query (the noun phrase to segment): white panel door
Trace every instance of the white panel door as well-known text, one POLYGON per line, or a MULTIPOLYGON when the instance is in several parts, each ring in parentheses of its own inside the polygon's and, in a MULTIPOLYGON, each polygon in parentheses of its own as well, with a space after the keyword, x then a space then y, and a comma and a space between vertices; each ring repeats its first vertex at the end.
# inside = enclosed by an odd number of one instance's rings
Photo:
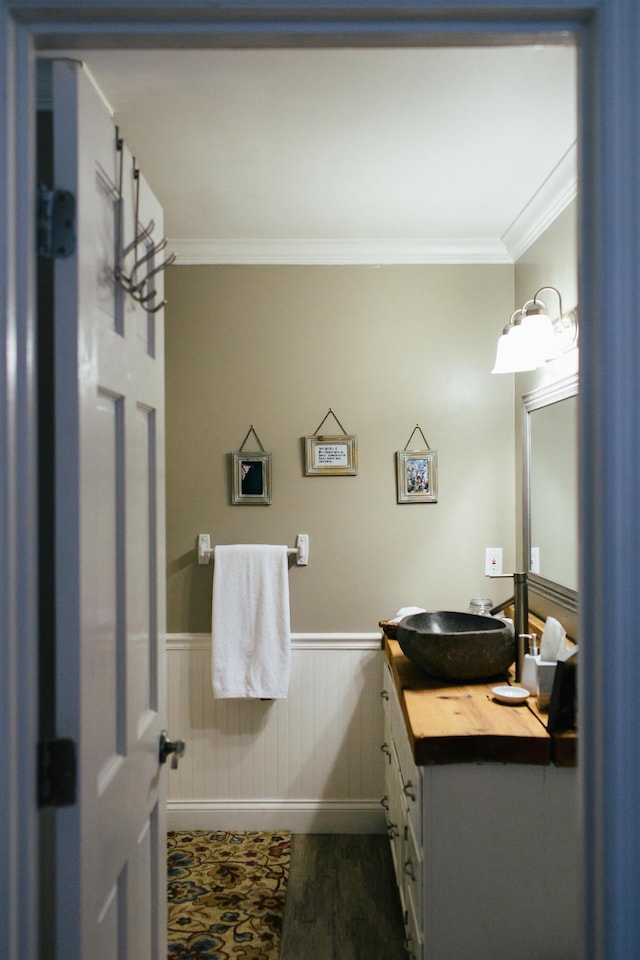
MULTIPOLYGON (((59 60, 53 66, 54 187, 73 191, 77 202, 77 251, 73 257, 55 261, 56 580, 57 733, 77 741, 79 768, 77 805, 57 811, 57 959, 62 960, 158 960, 166 958, 165 885, 166 866, 164 817, 166 774, 158 759, 159 738, 164 721, 164 560, 163 343, 162 310, 152 313, 122 290, 115 277, 114 260, 118 230, 128 244, 133 232, 135 182, 130 154, 117 149, 116 130, 102 100, 79 63, 59 60)), ((140 221, 156 220, 155 238, 161 237, 162 211, 144 181, 140 180, 140 221)), ((149 304, 158 305, 163 283, 157 276, 158 294, 149 304)))

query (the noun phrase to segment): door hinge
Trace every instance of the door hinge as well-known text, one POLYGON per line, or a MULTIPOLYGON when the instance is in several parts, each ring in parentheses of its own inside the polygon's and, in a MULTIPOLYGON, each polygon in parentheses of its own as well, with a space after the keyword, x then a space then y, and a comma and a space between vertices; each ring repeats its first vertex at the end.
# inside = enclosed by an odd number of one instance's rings
POLYGON ((37 198, 37 255, 48 258, 65 258, 70 256, 75 252, 76 244, 76 208, 75 197, 71 192, 64 190, 51 190, 43 186, 39 186, 37 198))
POLYGON ((77 768, 76 745, 72 739, 66 738, 59 738, 41 741, 38 745, 38 803, 40 807, 57 807, 74 805, 76 801, 77 785, 77 768))

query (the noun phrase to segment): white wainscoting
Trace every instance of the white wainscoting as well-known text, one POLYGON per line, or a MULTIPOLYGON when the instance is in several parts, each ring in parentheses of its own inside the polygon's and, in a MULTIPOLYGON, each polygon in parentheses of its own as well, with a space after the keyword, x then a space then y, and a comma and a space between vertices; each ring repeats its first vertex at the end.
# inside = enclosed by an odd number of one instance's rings
POLYGON ((172 737, 186 740, 186 751, 176 771, 169 769, 168 829, 287 829, 300 833, 384 833, 384 814, 380 802, 384 789, 380 748, 383 738, 383 714, 380 693, 381 657, 380 640, 377 634, 293 634, 289 698, 267 702, 248 700, 214 700, 211 685, 211 639, 209 634, 171 634, 167 636, 168 728, 172 737))

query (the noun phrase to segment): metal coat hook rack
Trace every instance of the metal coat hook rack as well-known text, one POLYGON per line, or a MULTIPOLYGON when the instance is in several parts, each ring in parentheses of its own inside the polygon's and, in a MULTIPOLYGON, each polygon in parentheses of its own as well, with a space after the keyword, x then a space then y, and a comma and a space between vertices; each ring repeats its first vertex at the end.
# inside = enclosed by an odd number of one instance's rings
MULTIPOLYGON (((149 313, 155 313, 165 306, 167 300, 151 305, 157 294, 152 279, 174 262, 176 258, 175 252, 156 265, 156 258, 168 245, 167 237, 155 242, 152 239, 156 223, 151 219, 146 227, 141 228, 139 217, 140 193, 140 171, 136 166, 133 157, 133 177, 135 184, 134 237, 126 246, 122 246, 122 225, 118 232, 118 251, 115 275, 122 288, 137 302, 144 306, 149 313), (126 265, 133 259, 133 266, 128 270, 126 265)), ((116 135, 116 148, 120 155, 119 183, 118 190, 120 212, 123 208, 123 194, 124 142, 116 135)))

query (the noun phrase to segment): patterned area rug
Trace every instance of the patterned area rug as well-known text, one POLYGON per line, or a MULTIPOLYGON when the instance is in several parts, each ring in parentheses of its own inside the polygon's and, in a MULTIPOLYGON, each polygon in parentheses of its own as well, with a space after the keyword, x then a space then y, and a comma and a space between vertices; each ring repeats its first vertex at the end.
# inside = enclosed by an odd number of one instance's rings
POLYGON ((291 834, 282 832, 258 832, 236 833, 195 831, 168 833, 168 960, 278 960, 279 948, 291 851, 291 834))

